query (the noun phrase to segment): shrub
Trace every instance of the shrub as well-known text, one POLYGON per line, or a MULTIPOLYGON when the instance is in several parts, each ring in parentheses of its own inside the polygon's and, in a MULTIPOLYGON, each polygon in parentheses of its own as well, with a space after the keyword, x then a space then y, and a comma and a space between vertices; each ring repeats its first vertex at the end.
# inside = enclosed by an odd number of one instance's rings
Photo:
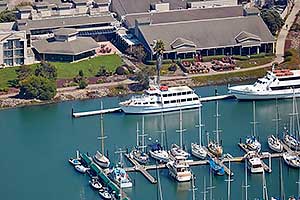
POLYGON ((83 89, 87 87, 88 85, 87 81, 82 79, 82 80, 79 81, 78 85, 79 89, 83 89))
POLYGON ((203 56, 202 59, 203 62, 211 62, 213 60, 219 60, 227 56, 222 55, 218 55, 216 56, 203 56))

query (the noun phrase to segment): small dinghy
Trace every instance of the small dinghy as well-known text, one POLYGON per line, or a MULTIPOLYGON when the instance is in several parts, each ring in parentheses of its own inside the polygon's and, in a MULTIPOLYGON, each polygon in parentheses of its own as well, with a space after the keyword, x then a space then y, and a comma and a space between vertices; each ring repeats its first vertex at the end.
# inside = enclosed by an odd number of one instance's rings
POLYGON ((108 192, 107 188, 102 188, 100 189, 99 190, 99 195, 100 195, 102 199, 108 200, 112 199, 112 197, 110 193, 108 192))
POLYGON ((69 164, 70 162, 73 166, 77 165, 81 165, 80 159, 74 158, 70 158, 69 160, 69 164))
POLYGON ((89 182, 91 187, 98 190, 102 188, 102 186, 100 182, 99 182, 97 178, 92 178, 89 182))
POLYGON ((87 168, 82 165, 76 165, 74 166, 77 171, 81 173, 85 173, 90 169, 88 168, 87 168))
POLYGON ((300 158, 298 156, 291 153, 286 152, 286 153, 283 154, 283 158, 286 164, 292 167, 296 168, 300 168, 300 158))

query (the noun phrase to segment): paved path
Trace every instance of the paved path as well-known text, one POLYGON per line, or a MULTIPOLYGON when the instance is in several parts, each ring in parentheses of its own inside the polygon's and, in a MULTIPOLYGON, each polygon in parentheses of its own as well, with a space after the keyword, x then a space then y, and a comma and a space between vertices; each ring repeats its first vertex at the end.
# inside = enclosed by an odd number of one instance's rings
POLYGON ((279 62, 283 62, 284 51, 285 43, 286 38, 288 34, 288 32, 293 23, 296 18, 296 14, 299 12, 300 8, 300 0, 295 0, 294 2, 294 6, 292 10, 288 16, 283 27, 279 33, 278 36, 276 44, 276 57, 275 61, 281 63, 279 62), (287 24, 287 29, 286 27, 287 24))

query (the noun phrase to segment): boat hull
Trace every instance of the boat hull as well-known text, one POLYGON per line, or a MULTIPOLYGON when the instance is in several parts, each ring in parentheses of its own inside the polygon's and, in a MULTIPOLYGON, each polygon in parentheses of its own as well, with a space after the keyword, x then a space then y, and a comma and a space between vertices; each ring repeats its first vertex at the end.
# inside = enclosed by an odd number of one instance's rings
POLYGON ((157 153, 154 151, 149 151, 150 156, 156 160, 159 160, 157 161, 165 163, 169 162, 169 156, 167 156, 168 154, 166 151, 166 156, 163 156, 158 153, 157 153))
POLYGON ((123 112, 127 114, 151 114, 165 112, 170 112, 182 110, 193 109, 199 108, 200 104, 201 105, 199 101, 196 103, 197 102, 190 104, 174 104, 166 106, 128 106, 120 105, 123 112))
MULTIPOLYGON (((293 96, 293 89, 288 89, 277 91, 279 90, 273 91, 265 91, 255 92, 245 91, 245 88, 249 87, 249 88, 253 86, 251 85, 245 85, 241 86, 237 86, 231 87, 229 89, 229 93, 233 95, 239 100, 260 100, 279 99, 292 98, 293 96)), ((295 89, 295 95, 296 97, 300 97, 300 89, 295 89)))
POLYGON ((196 157, 197 158, 201 159, 205 159, 207 156, 207 152, 204 150, 205 149, 197 144, 192 143, 191 146, 192 151, 191 149, 191 151, 192 155, 196 157))

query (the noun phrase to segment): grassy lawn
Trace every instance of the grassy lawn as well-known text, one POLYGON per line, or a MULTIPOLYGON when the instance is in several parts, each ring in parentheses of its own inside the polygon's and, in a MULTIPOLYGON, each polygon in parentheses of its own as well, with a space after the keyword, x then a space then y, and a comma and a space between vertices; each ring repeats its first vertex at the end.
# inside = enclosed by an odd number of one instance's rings
POLYGON ((246 68, 262 65, 269 63, 273 60, 274 60, 274 56, 265 56, 267 57, 257 58, 252 58, 248 60, 238 61, 236 62, 238 67, 242 68, 246 68))
MULTIPOLYGON (((78 75, 79 70, 83 70, 84 74, 84 76, 89 77, 94 77, 99 70, 101 65, 102 66, 106 66, 104 67, 109 71, 114 72, 118 66, 122 65, 123 63, 121 58, 117 55, 108 55, 104 56, 100 56, 87 60, 82 61, 75 63, 65 63, 53 62, 52 64, 56 66, 58 73, 58 77, 59 79, 64 78, 72 78, 78 75)), ((9 87, 9 81, 17 78, 17 75, 15 71, 18 67, 9 67, 11 68, 0 69, 0 89, 2 88, 9 87)), ((37 65, 33 64, 32 66, 33 68, 37 65)))
POLYGON ((5 88, 9 86, 9 83, 7 83, 11 80, 13 80, 17 78, 17 75, 15 71, 16 67, 12 67, 10 68, 0 69, 0 88, 5 88))
POLYGON ((243 80, 254 78, 261 77, 265 75, 267 70, 265 69, 255 69, 257 70, 252 70, 243 72, 239 72, 224 74, 214 74, 205 76, 193 77, 192 80, 196 83, 200 85, 207 84, 211 85, 216 84, 218 84, 226 82, 238 81, 243 80))
POLYGON ((79 70, 83 70, 84 74, 84 76, 88 77, 92 77, 96 75, 100 68, 100 66, 105 66, 105 67, 108 71, 113 72, 115 71, 117 67, 123 64, 122 59, 117 55, 109 55, 105 56, 100 56, 87 60, 82 61, 75 63, 61 63, 57 62, 53 63, 52 64, 56 66, 58 73, 58 78, 72 78, 78 75, 79 70))

